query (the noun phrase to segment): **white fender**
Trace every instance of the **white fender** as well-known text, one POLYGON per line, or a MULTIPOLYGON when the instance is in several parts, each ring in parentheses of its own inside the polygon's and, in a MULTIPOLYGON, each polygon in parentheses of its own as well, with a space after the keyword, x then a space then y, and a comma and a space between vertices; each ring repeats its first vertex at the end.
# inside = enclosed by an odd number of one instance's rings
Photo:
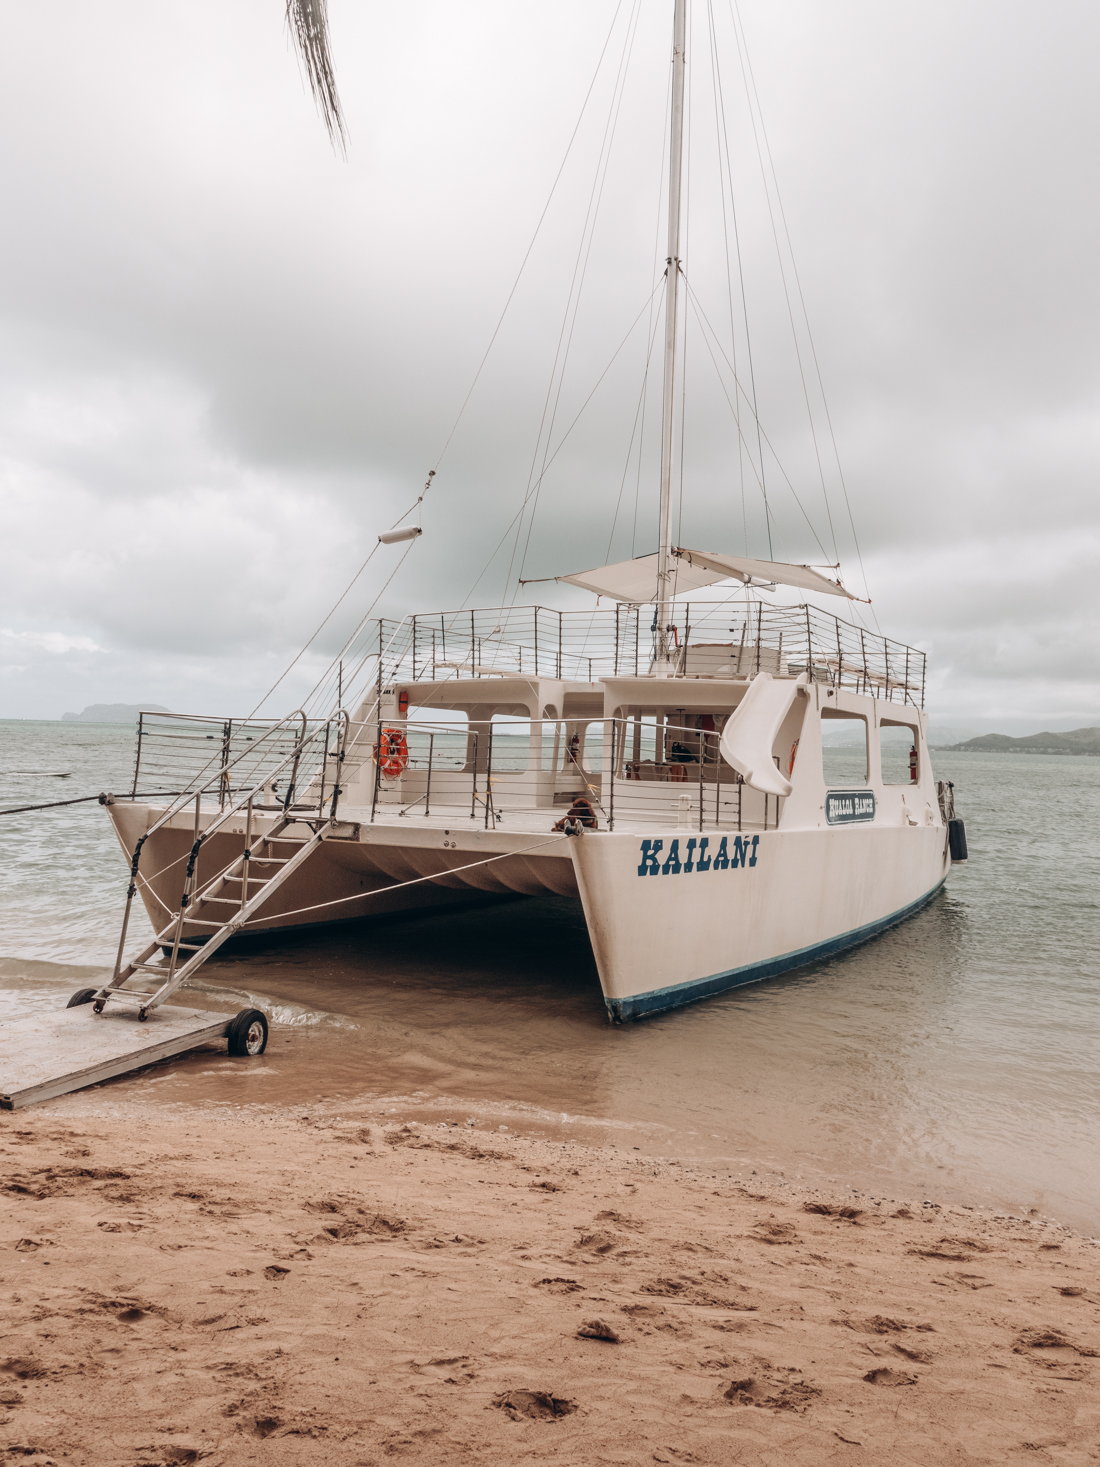
POLYGON ((791 795, 792 785, 773 761, 772 750, 776 736, 797 695, 797 689, 808 682, 805 672, 796 680, 777 680, 762 670, 753 679, 744 697, 727 722, 720 741, 720 752, 727 762, 740 773, 748 785, 766 794, 785 797, 791 795))

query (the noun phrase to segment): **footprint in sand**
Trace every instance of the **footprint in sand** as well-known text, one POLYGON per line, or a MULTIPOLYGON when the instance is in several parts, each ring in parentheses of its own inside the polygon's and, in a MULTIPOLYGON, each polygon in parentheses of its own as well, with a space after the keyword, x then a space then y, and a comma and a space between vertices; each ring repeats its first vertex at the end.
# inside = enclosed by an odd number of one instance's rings
POLYGON ((862 1380, 873 1385, 893 1387, 912 1385, 918 1382, 917 1376, 899 1371, 889 1367, 881 1367, 870 1371, 863 1375, 862 1380))
POLYGON ((577 1337, 605 1341, 613 1343, 620 1343, 620 1336, 608 1323, 599 1319, 594 1319, 583 1322, 577 1331, 577 1337))
POLYGON ((527 1419, 548 1421, 560 1418, 576 1411, 578 1407, 576 1402, 567 1398, 558 1398, 548 1392, 523 1389, 515 1389, 496 1395, 492 1404, 515 1420, 527 1419))

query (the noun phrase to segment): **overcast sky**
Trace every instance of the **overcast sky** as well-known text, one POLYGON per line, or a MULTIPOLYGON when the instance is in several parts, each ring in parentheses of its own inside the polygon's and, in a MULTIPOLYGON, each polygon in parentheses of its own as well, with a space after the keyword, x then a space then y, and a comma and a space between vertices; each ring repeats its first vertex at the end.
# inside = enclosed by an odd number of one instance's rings
MULTIPOLYGON (((378 5, 372 0, 330 0, 333 53, 349 131, 347 159, 334 155, 289 45, 281 0, 50 1, 7 8, 0 91, 0 333, 0 717, 56 717, 95 701, 152 702, 189 712, 245 713, 309 636, 375 542, 439 465, 418 541, 379 602, 388 615, 510 599, 529 527, 491 558, 526 494, 549 386, 558 408, 523 574, 562 574, 656 548, 658 400, 649 392, 639 467, 636 417, 653 314, 672 0, 378 5), (591 85, 592 90, 545 220, 488 363, 445 455, 440 455, 535 230, 591 85), (560 393, 551 374, 579 258, 584 275, 560 393), (611 138, 593 229, 583 234, 604 138, 611 138)), ((1100 457, 1098 154, 1100 11, 1083 1, 889 5, 863 0, 741 0, 741 15, 862 556, 857 556, 788 257, 782 274, 759 164, 728 0, 712 0, 746 301, 734 268, 728 277, 706 0, 691 0, 687 383, 680 538, 688 546, 767 554, 760 492, 737 431, 710 351, 737 352, 741 383, 749 382, 746 313, 760 420, 784 469, 765 451, 776 559, 841 562, 847 583, 870 594, 882 630, 929 651, 934 721, 979 726, 1100 724, 1100 641, 1096 633, 1100 457), (825 504, 784 291, 791 294, 829 499, 825 504), (709 349, 695 310, 715 329, 709 349)), ((316 649, 284 685, 288 708, 345 627, 378 595, 403 550, 380 551, 316 649)), ((543 605, 591 606, 582 592, 536 586, 543 605)))

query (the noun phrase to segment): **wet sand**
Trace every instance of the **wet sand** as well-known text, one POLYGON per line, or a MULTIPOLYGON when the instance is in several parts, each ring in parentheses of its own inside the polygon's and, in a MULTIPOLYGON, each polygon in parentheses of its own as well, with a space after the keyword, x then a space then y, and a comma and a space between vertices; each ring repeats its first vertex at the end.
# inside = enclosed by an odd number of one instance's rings
POLYGON ((136 1467, 140 1464, 471 1462, 1003 1463, 1014 1459, 1082 1463, 1100 1459, 1100 1251, 1064 1227, 946 1204, 801 1188, 774 1174, 729 1179, 707 1165, 681 1165, 633 1150, 517 1134, 453 1113, 448 1124, 366 1102, 296 1111, 148 1105, 115 1087, 1 1118, 0 1447, 12 1461, 136 1467))

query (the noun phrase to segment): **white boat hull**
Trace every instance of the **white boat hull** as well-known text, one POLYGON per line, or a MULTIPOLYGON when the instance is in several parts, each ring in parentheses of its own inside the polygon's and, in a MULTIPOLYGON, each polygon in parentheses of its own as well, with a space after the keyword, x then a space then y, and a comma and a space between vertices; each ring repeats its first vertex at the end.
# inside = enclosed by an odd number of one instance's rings
MULTIPOLYGON (((360 826, 349 839, 327 842, 277 895, 251 930, 269 933, 367 917, 424 911, 501 896, 559 895, 581 899, 609 1017, 617 1022, 680 1006, 731 988, 776 976, 865 941, 917 911, 941 886, 950 868, 946 827, 939 823, 920 827, 867 825, 730 833, 676 830, 589 832, 573 837, 544 832, 360 826)), ((153 836, 147 855, 149 870, 163 875, 139 885, 150 919, 163 924, 165 913, 178 906, 183 866, 194 828, 182 817, 153 836)), ((156 813, 140 805, 118 804, 110 812, 125 847, 156 813)), ((227 832, 213 837, 203 856, 215 868, 237 856, 243 840, 227 832)))
POLYGON ((584 835, 573 840, 579 888, 609 1013, 616 1022, 676 1007, 741 985, 773 977, 863 942, 916 912, 940 889, 951 866, 944 827, 764 831, 747 837, 696 836, 686 831, 647 839, 634 834, 584 835), (698 869, 699 841, 707 839, 703 870, 698 869), (675 860, 667 860, 675 839, 675 860))

